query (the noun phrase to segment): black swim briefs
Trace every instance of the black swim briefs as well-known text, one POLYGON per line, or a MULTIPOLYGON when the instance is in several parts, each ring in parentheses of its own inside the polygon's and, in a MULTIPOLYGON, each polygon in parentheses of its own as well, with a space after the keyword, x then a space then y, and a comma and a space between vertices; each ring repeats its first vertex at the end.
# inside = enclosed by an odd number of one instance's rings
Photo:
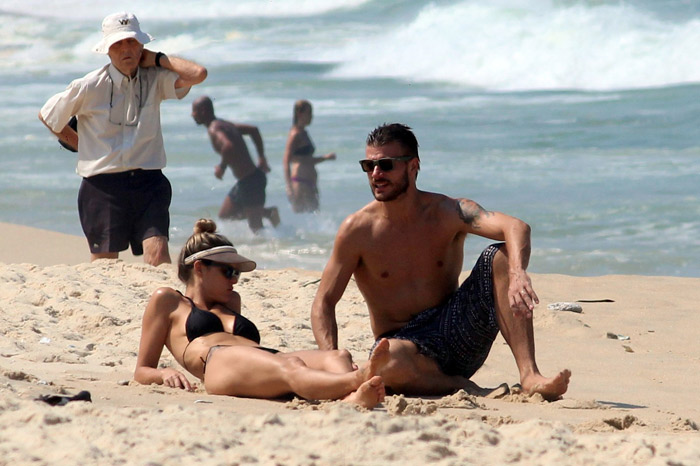
POLYGON ((376 342, 383 338, 407 340, 412 342, 417 346, 419 353, 431 358, 436 361, 443 373, 450 375, 458 375, 469 378, 483 365, 499 330, 496 318, 493 293, 492 262, 495 254, 504 243, 496 243, 487 247, 479 257, 470 275, 462 284, 444 303, 421 312, 415 316, 401 329, 381 335, 376 342))
POLYGON ((83 179, 79 190, 78 201, 79 216, 84 233, 88 241, 91 253, 121 252, 130 246, 134 255, 143 255, 143 240, 155 236, 169 237, 169 210, 172 194, 171 184, 160 170, 142 170, 138 169, 119 173, 97 175, 83 179))
POLYGON ((265 191, 267 181, 265 173, 261 169, 256 169, 253 173, 237 182, 230 191, 228 195, 235 207, 260 207, 264 206, 266 199, 266 195, 265 191))

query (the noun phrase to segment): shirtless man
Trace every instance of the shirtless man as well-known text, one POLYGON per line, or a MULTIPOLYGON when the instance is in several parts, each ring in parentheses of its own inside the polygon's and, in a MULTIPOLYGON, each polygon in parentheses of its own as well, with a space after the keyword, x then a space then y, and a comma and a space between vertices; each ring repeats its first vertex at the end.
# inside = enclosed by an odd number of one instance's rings
POLYGON ((526 271, 530 253, 530 227, 520 220, 502 213, 488 211, 472 200, 451 198, 440 194, 417 190, 416 182, 420 164, 417 140, 408 126, 397 124, 379 126, 367 138, 366 159, 359 162, 367 175, 375 200, 346 218, 338 231, 330 260, 325 268, 312 308, 312 329, 320 349, 334 349, 339 346, 335 309, 352 275, 367 304, 375 340, 389 338, 391 361, 379 374, 394 392, 415 395, 442 395, 462 389, 475 394, 488 394, 469 380, 484 362, 499 329, 510 347, 520 374, 520 384, 527 393, 539 393, 548 400, 556 399, 566 392, 571 374, 566 368, 550 379, 539 372, 535 359, 532 312, 539 301, 526 271), (464 241, 470 233, 503 242, 486 247, 469 276, 460 287, 458 279, 462 267, 464 241))
POLYGON ((234 176, 238 181, 230 191, 222 203, 218 216, 223 219, 247 219, 249 226, 253 232, 257 232, 263 228, 262 218, 268 218, 275 228, 280 222, 278 209, 274 207, 265 208, 266 175, 270 170, 264 154, 264 148, 262 138, 256 126, 234 123, 216 118, 211 99, 205 95, 195 100, 192 105, 192 116, 197 124, 206 126, 214 150, 221 155, 222 161, 215 168, 215 176, 222 180, 227 166, 230 166, 234 176), (254 164, 244 139, 244 135, 250 136, 254 143, 258 154, 258 165, 254 164))

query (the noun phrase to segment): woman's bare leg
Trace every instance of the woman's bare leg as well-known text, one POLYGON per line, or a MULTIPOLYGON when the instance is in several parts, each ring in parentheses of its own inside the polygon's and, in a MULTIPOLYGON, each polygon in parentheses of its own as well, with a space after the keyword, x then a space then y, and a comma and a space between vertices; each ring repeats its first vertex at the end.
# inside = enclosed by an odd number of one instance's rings
POLYGON ((365 369, 339 374, 310 368, 299 357, 269 353, 253 347, 230 346, 217 349, 212 352, 208 361, 204 380, 206 389, 209 393, 260 398, 275 398, 290 393, 294 393, 306 399, 341 399, 363 386, 359 396, 364 403, 368 403, 368 393, 379 399, 377 386, 381 384, 381 379, 375 378, 376 371, 381 369, 384 357, 382 352, 365 369))
POLYGON ((284 356, 293 356, 298 357, 304 361, 307 366, 313 369, 323 370, 336 373, 344 373, 356 370, 356 366, 353 365, 352 356, 348 350, 330 350, 326 351, 314 350, 310 350, 296 351, 284 354, 284 356))

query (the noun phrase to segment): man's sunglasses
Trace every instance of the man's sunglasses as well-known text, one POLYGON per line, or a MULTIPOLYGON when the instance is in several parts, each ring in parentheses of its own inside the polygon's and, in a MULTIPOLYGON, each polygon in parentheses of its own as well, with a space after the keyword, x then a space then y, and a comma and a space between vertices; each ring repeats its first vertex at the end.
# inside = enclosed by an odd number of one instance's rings
POLYGON ((415 155, 408 155, 404 156, 389 158, 383 158, 375 160, 371 160, 367 159, 359 161, 360 164, 363 171, 368 173, 373 171, 375 167, 379 167, 381 171, 386 172, 393 170, 395 161, 407 161, 412 159, 416 157, 415 155))
POLYGON ((205 259, 201 259, 205 266, 213 266, 219 268, 226 279, 239 278, 241 274, 241 271, 237 269, 230 265, 216 262, 209 260, 205 259))

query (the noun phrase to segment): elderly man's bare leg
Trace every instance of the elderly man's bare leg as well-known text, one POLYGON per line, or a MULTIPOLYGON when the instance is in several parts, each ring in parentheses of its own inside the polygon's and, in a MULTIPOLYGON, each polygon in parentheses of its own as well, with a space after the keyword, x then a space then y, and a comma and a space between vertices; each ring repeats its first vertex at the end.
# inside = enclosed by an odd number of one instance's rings
POLYGON ((100 259, 118 259, 118 257, 119 253, 115 252, 111 253, 92 253, 91 256, 91 261, 94 261, 100 259))
POLYGON ((171 263, 168 244, 168 239, 164 236, 154 236, 145 239, 142 243, 144 254, 144 262, 154 266, 157 266, 164 263, 171 263))
POLYGON ((567 391, 571 373, 568 369, 561 370, 556 376, 550 378, 544 376, 540 373, 535 360, 535 349, 533 325, 532 317, 515 316, 511 309, 508 296, 509 279, 508 270, 508 259, 505 247, 501 247, 500 251, 495 254, 493 262, 494 297, 498 323, 501 332, 510 347, 520 374, 520 382, 525 392, 530 394, 539 393, 547 400, 556 400, 567 391))

